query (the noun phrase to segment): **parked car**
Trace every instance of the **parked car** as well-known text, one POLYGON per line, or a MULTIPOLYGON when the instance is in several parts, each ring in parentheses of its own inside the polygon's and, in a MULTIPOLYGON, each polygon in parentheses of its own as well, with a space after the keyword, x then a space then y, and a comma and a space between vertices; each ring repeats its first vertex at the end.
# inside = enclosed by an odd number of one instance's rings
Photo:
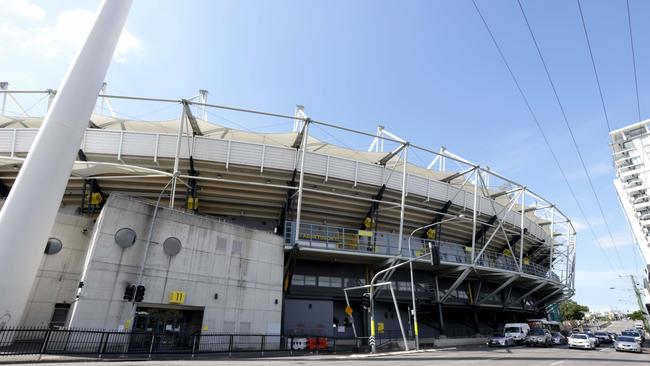
POLYGON ((567 338, 559 332, 553 332, 552 335, 552 340, 553 344, 562 345, 567 344, 567 338))
POLYGON ((592 349, 592 350, 596 348, 594 339, 585 334, 574 333, 568 338, 568 342, 569 348, 577 348, 592 349))
POLYGON ((523 343, 530 329, 529 325, 526 323, 507 323, 504 327, 504 331, 505 335, 508 335, 514 338, 515 342, 519 343, 523 343))
POLYGON ((612 340, 607 332, 596 332, 595 335, 599 342, 599 344, 612 344, 613 342, 613 340, 612 340))
POLYGON ((529 331, 524 341, 527 346, 534 346, 541 345, 545 347, 548 347, 553 345, 552 337, 550 331, 544 329, 538 328, 534 328, 529 331))
POLYGON ((572 330, 572 334, 582 334, 582 330, 579 328, 573 328, 572 330))
POLYGON ((642 353, 642 346, 634 337, 621 335, 617 339, 614 345, 616 351, 628 351, 642 353))
POLYGON ((592 331, 588 330, 583 333, 584 334, 586 334, 589 338, 593 339, 596 347, 599 347, 600 345, 599 339, 598 339, 592 331))
POLYGON ((516 345, 515 344, 515 339, 511 336, 501 333, 496 333, 489 337, 487 342, 486 343, 487 347, 498 346, 503 346, 507 347, 516 345))
POLYGON ((635 328, 636 329, 642 332, 644 331, 644 324, 643 322, 637 321, 634 326, 635 328))

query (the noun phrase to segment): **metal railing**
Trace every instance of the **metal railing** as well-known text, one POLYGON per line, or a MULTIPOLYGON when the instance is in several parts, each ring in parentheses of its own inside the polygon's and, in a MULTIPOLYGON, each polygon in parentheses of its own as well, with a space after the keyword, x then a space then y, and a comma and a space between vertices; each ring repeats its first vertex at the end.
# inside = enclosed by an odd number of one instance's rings
POLYGON ((0 328, 0 361, 2 356, 55 354, 62 355, 92 355, 100 357, 104 356, 127 355, 182 354, 194 355, 201 354, 216 354, 251 353, 284 352, 288 353, 301 352, 360 352, 362 339, 299 335, 233 334, 209 333, 183 334, 175 332, 134 332, 111 330, 79 329, 17 328, 0 328))
MULTIPOLYGON (((395 234, 382 232, 370 232, 361 230, 302 222, 298 236, 300 244, 310 248, 388 256, 401 256, 405 258, 409 257, 407 241, 409 237, 404 236, 401 252, 397 249, 399 236, 395 234)), ((460 244, 444 241, 435 241, 418 238, 411 238, 412 257, 424 254, 428 250, 428 241, 439 248, 441 262, 448 263, 472 264, 471 255, 471 248, 460 244)), ((478 266, 520 272, 517 264, 513 257, 486 248, 474 265, 478 266)), ((561 283, 560 277, 545 267, 536 263, 524 263, 521 270, 527 274, 552 280, 561 283)), ((295 228, 295 222, 285 222, 284 238, 287 245, 291 245, 295 228)))

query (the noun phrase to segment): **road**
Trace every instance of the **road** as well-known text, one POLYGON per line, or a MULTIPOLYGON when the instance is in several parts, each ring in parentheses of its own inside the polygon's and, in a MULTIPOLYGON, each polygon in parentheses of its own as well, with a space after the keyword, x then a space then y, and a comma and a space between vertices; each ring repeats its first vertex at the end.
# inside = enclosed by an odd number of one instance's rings
MULTIPOLYGON (((643 354, 617 352, 610 346, 604 346, 595 350, 577 350, 569 349, 565 346, 549 348, 531 348, 520 346, 508 348, 489 348, 485 346, 477 346, 441 349, 417 353, 405 353, 371 357, 363 356, 335 355, 265 358, 243 358, 203 360, 127 361, 117 363, 117 365, 160 366, 166 365, 185 366, 227 365, 232 366, 301 365, 353 365, 357 366, 371 365, 394 366, 417 365, 444 365, 463 366, 467 365, 478 366, 486 365, 503 366, 564 366, 583 365, 596 366, 619 365, 639 365, 650 366, 650 348, 647 341, 643 354)), ((82 362, 68 363, 63 362, 54 364, 63 365, 116 366, 116 362, 82 362)), ((634 322, 616 322, 606 329, 619 332, 632 326, 634 322)))

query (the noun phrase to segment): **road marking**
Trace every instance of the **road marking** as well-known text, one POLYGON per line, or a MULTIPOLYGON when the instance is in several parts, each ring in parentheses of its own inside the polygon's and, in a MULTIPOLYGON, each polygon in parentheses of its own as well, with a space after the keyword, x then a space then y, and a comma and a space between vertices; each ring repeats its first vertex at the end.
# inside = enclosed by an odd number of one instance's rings
POLYGON ((558 365, 565 362, 565 360, 560 360, 562 361, 557 361, 550 364, 550 365, 554 366, 552 365, 558 365))

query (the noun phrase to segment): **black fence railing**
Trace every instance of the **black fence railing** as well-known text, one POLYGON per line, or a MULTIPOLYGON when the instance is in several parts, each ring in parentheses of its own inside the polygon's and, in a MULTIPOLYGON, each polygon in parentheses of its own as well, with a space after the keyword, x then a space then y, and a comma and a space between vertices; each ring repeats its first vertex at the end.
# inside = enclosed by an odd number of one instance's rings
POLYGON ((337 338, 318 336, 207 333, 185 334, 174 332, 136 332, 82 329, 13 328, 0 329, 0 356, 53 354, 68 355, 94 355, 100 357, 114 355, 192 354, 228 354, 248 352, 252 353, 279 352, 293 353, 308 352, 358 352, 366 350, 367 344, 363 339, 347 338, 337 338))

